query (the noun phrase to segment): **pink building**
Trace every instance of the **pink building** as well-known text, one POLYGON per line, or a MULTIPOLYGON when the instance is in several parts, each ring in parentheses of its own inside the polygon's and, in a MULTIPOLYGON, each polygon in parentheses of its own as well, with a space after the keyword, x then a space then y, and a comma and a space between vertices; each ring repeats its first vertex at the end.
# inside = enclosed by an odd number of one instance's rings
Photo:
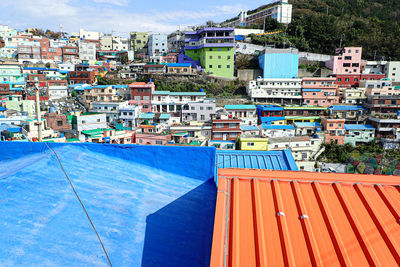
POLYGON ((343 48, 336 49, 336 55, 329 61, 326 64, 327 67, 333 70, 333 74, 361 74, 361 63, 362 51, 362 47, 347 47, 343 48))
POLYGON ((302 91, 303 103, 307 105, 316 106, 322 106, 327 107, 339 103, 339 96, 335 93, 337 93, 338 85, 335 84, 336 78, 303 78, 302 87, 302 91))
POLYGON ((343 119, 321 118, 321 123, 325 131, 325 143, 335 143, 343 145, 344 144, 345 136, 344 137, 345 131, 344 127, 345 123, 345 119, 344 119, 343 119))
POLYGON ((129 102, 130 105, 138 105, 141 111, 145 113, 150 112, 152 111, 151 104, 152 95, 155 90, 155 84, 152 82, 147 83, 143 82, 134 82, 128 85, 131 91, 131 99, 129 102))
POLYGON ((153 134, 147 133, 137 133, 136 136, 136 144, 145 145, 166 145, 172 138, 170 134, 159 134, 151 133, 153 134))

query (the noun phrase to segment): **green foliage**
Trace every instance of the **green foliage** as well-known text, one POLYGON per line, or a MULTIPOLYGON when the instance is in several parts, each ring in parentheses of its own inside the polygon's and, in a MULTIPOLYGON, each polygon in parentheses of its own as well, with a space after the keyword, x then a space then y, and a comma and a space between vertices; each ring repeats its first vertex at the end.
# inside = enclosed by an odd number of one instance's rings
POLYGON ((240 81, 220 82, 211 82, 203 80, 189 81, 182 81, 156 80, 154 81, 157 91, 187 92, 198 92, 201 88, 206 92, 207 96, 213 97, 214 96, 222 96, 245 95, 246 93, 246 86, 245 82, 240 81))
POLYGON ((73 90, 72 92, 71 90, 71 96, 73 97, 77 97, 77 92, 73 90))
POLYGON ((316 65, 300 64, 299 67, 299 69, 305 69, 309 72, 313 73, 317 71, 319 68, 320 67, 316 65))
POLYGON ((363 46, 363 58, 368 60, 379 59, 383 56, 387 59, 396 60, 400 60, 400 21, 400 1, 396 0, 387 0, 383 1, 373 0, 292 0, 293 10, 292 23, 288 27, 285 33, 269 36, 253 36, 252 42, 256 44, 265 44, 274 45, 279 48, 283 47, 283 42, 286 42, 286 47, 291 46, 295 47, 302 51, 308 51, 316 53, 331 54, 342 44, 342 46, 363 46))

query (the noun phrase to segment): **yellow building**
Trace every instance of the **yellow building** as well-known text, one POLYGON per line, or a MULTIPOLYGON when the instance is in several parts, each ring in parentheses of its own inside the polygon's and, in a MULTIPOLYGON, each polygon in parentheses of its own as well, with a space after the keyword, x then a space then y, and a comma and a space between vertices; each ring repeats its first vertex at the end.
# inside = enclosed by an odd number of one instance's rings
POLYGON ((268 138, 260 136, 250 136, 248 137, 244 136, 240 136, 238 140, 238 146, 240 150, 250 150, 263 151, 267 151, 268 149, 268 138))

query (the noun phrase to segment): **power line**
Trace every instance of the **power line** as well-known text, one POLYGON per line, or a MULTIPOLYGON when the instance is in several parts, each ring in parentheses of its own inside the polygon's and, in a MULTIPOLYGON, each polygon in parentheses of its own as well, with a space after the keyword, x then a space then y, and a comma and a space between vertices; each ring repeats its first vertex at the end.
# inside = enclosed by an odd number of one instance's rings
POLYGON ((77 193, 72 183, 63 166, 56 152, 49 146, 47 142, 45 142, 46 145, 52 152, 56 157, 57 160, 61 168, 71 187, 73 191, 81 206, 87 217, 87 218, 96 234, 99 241, 104 252, 110 267, 112 267, 112 264, 109 257, 107 252, 100 237, 85 207, 77 193))

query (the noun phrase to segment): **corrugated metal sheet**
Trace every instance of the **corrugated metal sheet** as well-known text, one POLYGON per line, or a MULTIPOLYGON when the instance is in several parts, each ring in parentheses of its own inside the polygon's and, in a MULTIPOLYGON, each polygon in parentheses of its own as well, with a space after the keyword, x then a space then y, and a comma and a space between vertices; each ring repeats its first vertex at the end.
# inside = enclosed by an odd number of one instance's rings
POLYGON ((216 159, 217 169, 222 168, 241 168, 258 169, 281 170, 298 170, 297 166, 291 153, 289 150, 279 151, 241 151, 233 150, 235 151, 225 150, 217 150, 216 159))
POLYGON ((220 170, 211 262, 211 267, 234 266, 400 266, 400 201, 399 178, 394 176, 380 176, 345 174, 334 174, 299 172, 226 169, 220 170))

